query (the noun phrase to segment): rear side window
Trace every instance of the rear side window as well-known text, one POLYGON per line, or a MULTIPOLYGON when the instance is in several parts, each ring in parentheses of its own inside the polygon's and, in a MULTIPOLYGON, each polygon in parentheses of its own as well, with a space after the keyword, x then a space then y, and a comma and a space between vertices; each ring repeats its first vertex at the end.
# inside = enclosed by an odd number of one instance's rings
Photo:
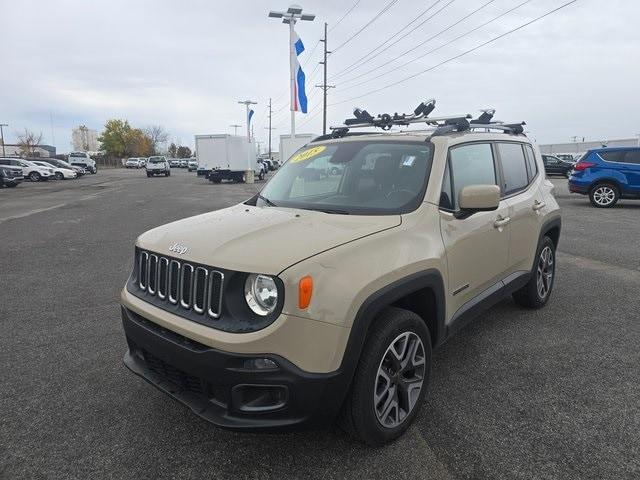
POLYGON ((529 145, 525 145, 525 152, 527 167, 529 182, 537 175, 538 171, 534 153, 532 147, 529 145))
POLYGON ((498 143, 497 146, 499 153, 502 169, 504 185, 503 186, 504 194, 509 195, 525 188, 529 182, 526 163, 522 144, 516 143, 498 143))
POLYGON ((604 160, 608 162, 623 162, 625 152, 623 151, 606 151, 602 152, 598 152, 598 155, 604 160))
POLYGON ((458 196, 462 188, 466 186, 483 184, 487 185, 497 185, 494 161, 491 144, 487 143, 482 144, 478 143, 459 146, 450 150, 449 168, 445 174, 451 175, 451 188, 450 193, 454 192, 450 209, 458 209, 458 196))
POLYGON ((628 151, 624 152, 624 162, 627 163, 640 164, 640 150, 631 150, 633 151, 628 151))

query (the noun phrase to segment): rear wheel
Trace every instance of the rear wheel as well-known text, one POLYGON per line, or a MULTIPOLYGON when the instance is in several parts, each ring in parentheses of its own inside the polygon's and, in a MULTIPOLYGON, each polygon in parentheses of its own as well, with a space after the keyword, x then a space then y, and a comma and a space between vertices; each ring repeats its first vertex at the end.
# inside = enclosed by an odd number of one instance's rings
POLYGON ((619 191, 615 185, 608 183, 601 183, 592 187, 589 193, 589 195, 592 205, 598 208, 609 208, 614 206, 619 199, 619 191))
POLYGON ((548 301, 551 295, 555 278, 555 246, 551 238, 545 236, 542 241, 536 254, 536 260, 529 280, 527 284, 519 290, 513 293, 514 301, 520 305, 528 308, 537 309, 543 307, 548 301))
POLYGON ((340 424, 349 433, 369 445, 378 446, 390 442, 404 433, 421 408, 428 386, 431 363, 431 341, 429 332, 423 320, 413 312, 396 308, 388 307, 380 314, 368 335, 354 378, 351 390, 341 413, 340 424))

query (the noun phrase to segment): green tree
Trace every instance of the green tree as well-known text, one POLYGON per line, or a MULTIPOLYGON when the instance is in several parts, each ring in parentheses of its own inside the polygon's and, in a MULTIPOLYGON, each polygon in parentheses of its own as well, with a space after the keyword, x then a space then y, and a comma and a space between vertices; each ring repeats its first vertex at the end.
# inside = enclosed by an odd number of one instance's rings
POLYGON ((106 122, 104 130, 98 139, 100 143, 100 149, 105 151, 106 155, 124 158, 134 156, 148 156, 153 154, 153 143, 149 136, 139 128, 132 128, 127 120, 116 119, 112 119, 106 122))
POLYGON ((190 158, 192 154, 192 153, 189 147, 185 146, 179 146, 177 149, 177 157, 180 158, 190 158))
POLYGON ((108 156, 123 157, 130 156, 131 152, 130 143, 132 139, 131 134, 132 129, 127 120, 115 119, 111 119, 106 122, 104 130, 98 138, 100 145, 100 149, 104 151, 108 156))
POLYGON ((172 142, 168 148, 168 152, 170 157, 172 158, 176 158, 178 148, 175 143, 172 142))

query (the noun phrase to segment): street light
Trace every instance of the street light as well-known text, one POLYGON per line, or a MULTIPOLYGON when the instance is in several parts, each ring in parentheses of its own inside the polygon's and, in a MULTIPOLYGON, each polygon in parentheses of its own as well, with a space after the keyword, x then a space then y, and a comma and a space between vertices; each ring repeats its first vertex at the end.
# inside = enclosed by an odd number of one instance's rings
POLYGON ((5 151, 5 145, 3 133, 3 127, 8 126, 8 124, 0 124, 0 141, 2 144, 2 153, 3 157, 6 156, 5 151))
POLYGON ((229 126, 234 128, 234 135, 237 135, 237 128, 241 127, 242 125, 233 124, 229 126))
POLYGON ((243 104, 245 105, 246 113, 245 117, 247 130, 247 138, 249 143, 251 143, 250 129, 249 120, 249 111, 250 107, 249 106, 253 104, 257 104, 257 102, 250 100, 246 100, 242 101, 238 101, 239 104, 243 104))
MULTIPOLYGON (((290 66, 290 100, 293 107, 294 101, 295 69, 297 55, 294 48, 295 38, 294 28, 297 21, 312 21, 316 18, 314 14, 302 14, 303 8, 298 5, 291 5, 286 12, 276 11, 270 11, 267 17, 274 18, 283 18, 282 22, 289 25, 289 31, 290 35, 289 44, 290 66)), ((291 137, 295 138, 295 110, 291 107, 291 137)))

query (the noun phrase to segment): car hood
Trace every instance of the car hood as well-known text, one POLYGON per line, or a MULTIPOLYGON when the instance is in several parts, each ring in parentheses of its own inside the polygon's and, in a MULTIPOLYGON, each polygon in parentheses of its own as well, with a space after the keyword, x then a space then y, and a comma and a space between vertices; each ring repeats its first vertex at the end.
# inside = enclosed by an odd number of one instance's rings
POLYGON ((273 207, 257 207, 240 204, 232 207, 188 218, 155 228, 142 234, 137 241, 138 247, 165 255, 203 264, 231 270, 270 274, 275 275, 297 262, 340 245, 381 231, 399 226, 401 222, 401 215, 373 216, 337 215, 314 211, 273 207), (182 254, 172 252, 168 248, 177 243, 187 250, 182 254))

